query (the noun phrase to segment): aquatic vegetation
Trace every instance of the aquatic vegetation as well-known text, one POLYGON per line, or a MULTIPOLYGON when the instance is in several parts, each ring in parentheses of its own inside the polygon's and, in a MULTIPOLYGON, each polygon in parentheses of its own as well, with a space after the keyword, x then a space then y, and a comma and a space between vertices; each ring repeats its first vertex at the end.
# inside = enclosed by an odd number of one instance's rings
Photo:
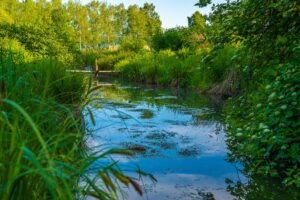
POLYGON ((140 112, 141 114, 140 118, 143 119, 149 119, 153 118, 155 114, 154 113, 154 112, 148 109, 132 109, 134 110, 129 110, 135 112, 140 112))
POLYGON ((199 155, 201 152, 199 148, 199 146, 195 145, 193 146, 187 147, 183 149, 180 149, 180 151, 178 153, 179 156, 184 157, 192 157, 199 156, 199 155))

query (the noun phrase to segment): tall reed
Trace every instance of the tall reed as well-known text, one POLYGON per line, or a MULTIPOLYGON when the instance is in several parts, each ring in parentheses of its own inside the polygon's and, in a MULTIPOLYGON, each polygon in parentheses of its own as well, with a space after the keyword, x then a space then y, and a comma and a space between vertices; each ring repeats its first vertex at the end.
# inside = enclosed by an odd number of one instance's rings
POLYGON ((132 155, 131 151, 114 149, 110 150, 103 150, 91 155, 87 155, 84 139, 86 134, 82 118, 82 110, 90 99, 89 93, 96 90, 91 88, 91 84, 84 85, 84 79, 81 75, 68 74, 65 69, 60 63, 50 60, 44 60, 33 63, 14 64, 13 59, 13 52, 1 53, 0 72, 1 95, 0 100, 0 200, 21 199, 61 199, 80 199, 90 195, 100 199, 116 199, 118 195, 118 183, 133 186, 139 194, 143 194, 139 184, 132 178, 125 175, 117 166, 117 162, 110 159, 111 163, 98 168, 93 176, 87 175, 87 171, 94 162, 103 159, 107 160, 113 154, 119 154, 132 155))

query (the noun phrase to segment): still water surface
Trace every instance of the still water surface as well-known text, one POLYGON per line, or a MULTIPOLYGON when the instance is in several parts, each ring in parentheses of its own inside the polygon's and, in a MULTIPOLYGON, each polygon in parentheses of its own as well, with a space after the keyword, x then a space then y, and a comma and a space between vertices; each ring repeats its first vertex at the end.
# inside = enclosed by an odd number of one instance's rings
POLYGON ((137 87, 119 84, 104 86, 94 94, 101 99, 90 105, 93 110, 96 126, 92 124, 88 117, 86 118, 87 128, 92 134, 88 139, 89 148, 95 149, 108 147, 129 148, 141 147, 147 151, 137 154, 132 158, 118 157, 121 167, 129 171, 139 168, 155 176, 157 184, 146 178, 141 180, 146 194, 141 198, 131 189, 124 188, 128 199, 143 199, 156 200, 174 199, 184 200, 193 199, 228 200, 233 198, 226 189, 225 179, 236 181, 244 178, 239 172, 240 166, 226 161, 227 150, 225 140, 224 126, 220 103, 189 90, 180 90, 156 88, 141 86, 137 87))

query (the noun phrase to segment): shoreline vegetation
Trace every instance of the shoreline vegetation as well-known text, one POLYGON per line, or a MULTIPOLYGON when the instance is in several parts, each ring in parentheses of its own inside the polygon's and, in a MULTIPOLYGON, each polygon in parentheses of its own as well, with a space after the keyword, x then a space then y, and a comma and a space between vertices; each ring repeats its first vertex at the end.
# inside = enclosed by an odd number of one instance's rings
MULTIPOLYGON (((85 143, 85 128, 82 122, 82 113, 87 114, 93 121, 93 113, 86 104, 92 100, 89 94, 97 89, 91 87, 91 80, 81 76, 67 73, 66 69, 81 69, 84 65, 93 66, 96 60, 102 70, 119 70, 124 80, 158 85, 180 87, 191 87, 215 95, 220 94, 229 99, 224 110, 227 124, 227 143, 230 148, 229 159, 233 162, 239 162, 245 167, 245 171, 253 176, 264 176, 279 179, 286 188, 300 188, 300 143, 299 139, 300 93, 300 2, 296 0, 271 2, 263 0, 251 1, 234 1, 212 6, 213 10, 209 16, 204 16, 199 12, 195 12, 188 20, 188 27, 177 27, 163 31, 159 16, 153 4, 146 3, 141 7, 134 5, 127 8, 122 4, 115 6, 95 0, 85 5, 72 1, 63 5, 62 0, 42 1, 33 1, 1 0, 0 5, 0 148, 0 199, 80 199, 88 195, 100 199, 118 198, 118 182, 134 188, 138 194, 142 195, 143 191, 135 178, 127 176, 119 169, 116 161, 111 160, 111 164, 99 169, 95 177, 88 177, 86 172, 93 161, 110 159, 111 155, 118 154, 129 156, 136 150, 122 150, 118 149, 102 150, 92 155, 87 155, 85 143), (78 183, 83 180, 84 187, 78 183)), ((197 6, 204 7, 212 2, 208 0, 200 0, 197 6)), ((238 183, 229 189, 234 193, 242 183, 238 183)), ((138 175, 154 178, 149 174, 137 170, 138 175)), ((247 198, 247 194, 241 194, 242 198, 247 198)))
MULTIPOLYGON (((86 134, 82 113, 87 109, 86 104, 92 101, 88 94, 96 89, 91 87, 91 81, 80 75, 68 74, 62 64, 51 60, 45 60, 40 62, 14 65, 10 51, 7 56, 2 54, 2 58, 8 56, 8 60, 1 60, 3 73, 0 105, 1 113, 0 119, 1 139, 1 160, 0 175, 1 185, 0 196, 2 200, 11 199, 72 199, 83 198, 87 196, 91 196, 101 199, 108 199, 115 198, 119 189, 115 184, 117 180, 127 186, 132 185, 141 195, 142 193, 139 185, 134 178, 124 175, 110 156, 116 154, 129 156, 133 154, 134 150, 108 149, 100 149, 94 154, 89 154, 85 142, 86 134), (88 169, 94 162, 102 159, 108 164, 98 168, 94 175, 88 175, 88 169), (102 179, 103 185, 95 184, 102 179)), ((88 113, 92 119, 92 113, 88 113)))

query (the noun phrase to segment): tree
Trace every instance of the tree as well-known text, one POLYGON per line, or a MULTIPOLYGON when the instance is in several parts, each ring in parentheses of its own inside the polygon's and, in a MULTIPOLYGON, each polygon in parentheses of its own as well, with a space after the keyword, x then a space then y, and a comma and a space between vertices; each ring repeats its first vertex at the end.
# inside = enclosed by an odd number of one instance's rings
POLYGON ((146 35, 147 35, 146 24, 147 26, 146 17, 143 12, 139 9, 137 5, 132 5, 134 6, 129 6, 127 13, 128 18, 127 21, 127 35, 137 40, 144 40, 146 35))
POLYGON ((95 48, 99 48, 100 40, 101 40, 100 35, 101 31, 101 20, 99 12, 101 4, 98 1, 94 0, 87 5, 88 9, 89 17, 89 25, 90 35, 89 33, 90 38, 88 38, 89 44, 91 47, 95 48))
POLYGON ((199 2, 195 4, 195 6, 204 7, 205 7, 209 4, 211 4, 211 0, 199 0, 199 2))
POLYGON ((241 0, 233 1, 213 6, 213 12, 209 17, 209 39, 212 43, 213 47, 210 58, 228 44, 233 46, 238 50, 232 58, 236 63, 232 69, 241 76, 238 81, 241 86, 241 96, 227 113, 228 131, 228 142, 231 152, 230 159, 243 163, 246 170, 252 174, 266 175, 282 179, 285 184, 300 186, 300 161, 299 125, 298 121, 299 115, 299 84, 300 44, 300 22, 299 18, 300 8, 300 0, 279 0, 275 1, 255 0, 241 0))
POLYGON ((188 34, 186 40, 186 45, 194 49, 199 48, 206 48, 208 45, 207 34, 208 36, 208 27, 206 23, 206 20, 202 14, 198 11, 197 11, 190 17, 188 17, 188 21, 189 29, 188 34))
POLYGON ((114 28, 114 32, 116 33, 116 43, 120 43, 122 41, 122 37, 124 36, 126 28, 127 14, 127 12, 124 6, 124 4, 120 4, 120 5, 114 7, 114 12, 113 16, 114 16, 113 24, 114 28))
POLYGON ((84 46, 86 47, 88 43, 88 39, 91 38, 89 31, 89 20, 88 22, 89 15, 88 8, 85 6, 83 6, 79 3, 75 3, 77 2, 70 1, 67 7, 69 16, 71 17, 71 24, 75 30, 76 36, 78 40, 80 50, 82 50, 84 46))
POLYGON ((147 37, 147 41, 150 42, 153 36, 158 33, 162 31, 161 26, 162 24, 160 18, 158 14, 155 10, 155 6, 153 4, 145 3, 141 10, 146 17, 146 21, 147 37))
POLYGON ((114 31, 114 18, 113 14, 114 14, 113 10, 113 6, 109 6, 106 4, 101 4, 99 11, 100 13, 101 24, 102 28, 101 35, 101 42, 105 44, 106 46, 112 44, 117 38, 116 34, 114 31))
POLYGON ((185 46, 186 42, 185 41, 188 29, 186 28, 181 27, 177 27, 177 28, 168 29, 163 32, 164 33, 159 33, 154 36, 152 42, 152 46, 156 51, 170 49, 176 51, 181 49, 185 46))
POLYGON ((24 24, 31 25, 35 24, 36 20, 38 17, 37 8, 35 2, 32 0, 26 0, 24 4, 22 6, 22 16, 18 21, 18 23, 24 24))
POLYGON ((51 4, 53 9, 55 9, 62 8, 62 0, 51 0, 51 4))
POLYGON ((198 11, 197 11, 190 17, 188 17, 188 26, 191 27, 195 27, 197 29, 205 29, 206 27, 206 21, 203 15, 198 11))
POLYGON ((12 16, 15 20, 16 15, 17 17, 18 12, 15 11, 18 11, 19 4, 18 0, 1 0, 0 5, 1 8, 2 6, 2 9, 8 13, 8 15, 12 16))

